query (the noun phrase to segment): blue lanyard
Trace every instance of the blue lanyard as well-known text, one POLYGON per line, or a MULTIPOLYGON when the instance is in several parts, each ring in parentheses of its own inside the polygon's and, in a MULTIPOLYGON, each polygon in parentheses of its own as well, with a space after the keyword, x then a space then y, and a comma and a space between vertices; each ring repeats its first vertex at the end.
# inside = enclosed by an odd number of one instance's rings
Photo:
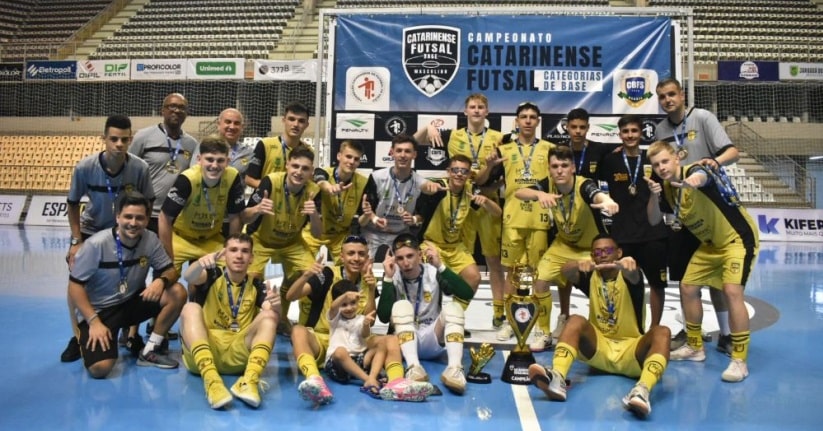
MULTIPOLYGON (((291 206, 291 194, 287 185, 287 180, 285 176, 283 180, 284 198, 286 207, 286 211, 291 222, 293 216, 291 206)), ((305 188, 301 188, 301 190, 297 193, 295 195, 296 198, 299 198, 305 188)))
POLYGON ((202 182, 202 191, 205 200, 207 204, 208 212, 212 219, 211 225, 213 228, 217 216, 215 211, 214 211, 209 197, 208 190, 206 185, 205 180, 201 180, 202 182))
POLYGON ((577 174, 583 175, 582 174, 582 170, 584 163, 586 152, 588 147, 584 142, 584 146, 579 160, 578 161, 577 170, 577 174))
POLYGON ((243 280, 240 286, 240 291, 237 299, 237 303, 235 303, 232 293, 232 283, 229 277, 227 269, 223 272, 226 282, 226 287, 229 305, 233 321, 237 322, 237 315, 238 315, 247 282, 247 277, 243 280))
POLYGON ((106 174, 105 180, 108 194, 111 200, 112 213, 116 218, 116 200, 119 194, 119 187, 113 190, 111 184, 108 174, 106 174))
POLYGON ((635 167, 634 174, 632 174, 630 166, 628 161, 627 154, 625 149, 623 149, 622 154, 623 160, 628 173, 630 178, 630 183, 632 186, 636 186, 637 181, 640 167, 641 163, 641 157, 637 155, 637 163, 635 167))
MULTIPOLYGON (((563 229, 566 234, 570 233, 571 227, 571 223, 570 219, 574 208, 574 203, 576 191, 576 179, 577 175, 574 175, 573 178, 572 188, 570 196, 569 209, 567 214, 562 196, 558 201, 558 205, 563 216, 563 229)), ((558 191, 559 194, 559 188, 558 191)))
POLYGON ((524 166, 524 175, 530 175, 531 171, 530 167, 531 165, 531 160, 537 144, 539 140, 535 137, 527 160, 524 155, 522 149, 522 144, 518 139, 517 146, 518 150, 523 160, 524 166))
POLYGON ((287 144, 286 143, 285 137, 281 135, 280 139, 281 141, 284 165, 287 163, 289 155, 289 148, 287 144))
MULTIPOLYGON (((421 264, 420 269, 420 275, 416 278, 417 284, 417 298, 414 304, 414 315, 415 323, 418 323, 419 318, 418 314, 420 305, 422 303, 423 291, 423 284, 424 268, 421 264)), ((402 280, 404 288, 405 299, 409 300, 410 298, 406 279, 402 280)))
POLYGON ((479 151, 482 146, 485 139, 485 135, 488 129, 484 127, 482 131, 479 144, 476 150, 473 144, 475 134, 468 131, 468 128, 466 129, 468 137, 469 144, 469 148, 471 152, 473 165, 479 166, 479 151))
POLYGON ((127 285, 126 278, 127 276, 124 262, 123 253, 123 248, 122 243, 115 227, 114 234, 116 245, 116 251, 118 262, 119 271, 120 277, 120 281, 119 286, 121 294, 125 294, 127 289, 127 285), (122 286, 126 286, 126 289, 122 289, 121 285, 122 286))
MULTIPOLYGON (((404 209, 411 197, 415 186, 414 172, 410 174, 411 186, 407 190, 404 198, 401 198, 401 194, 399 185, 400 181, 395 177, 391 170, 389 170, 390 179, 392 182, 395 192, 395 197, 398 203, 398 208, 402 208, 404 209)), ((388 194, 388 188, 385 193, 388 194)), ((388 207, 387 210, 388 213, 388 207)))
POLYGON ((676 149, 676 154, 679 154, 685 145, 686 137, 686 125, 688 118, 688 113, 686 113, 681 124, 678 132, 677 127, 673 130, 677 148, 676 149))
POLYGON ((176 148, 172 150, 172 146, 171 139, 166 132, 167 144, 170 156, 170 164, 176 166, 176 159, 180 153, 182 140, 182 136, 176 140, 176 148))
POLYGON ((459 194, 458 198, 457 209, 453 208, 452 194, 450 190, 449 194, 450 218, 450 227, 452 230, 456 229, 456 223, 458 214, 462 205, 463 201, 464 192, 462 190, 459 194))
POLYGON ((704 169, 715 183, 718 190, 721 194, 727 204, 731 206, 740 206, 740 201, 739 194, 731 181, 728 177, 723 166, 719 166, 717 170, 704 166, 704 169))
POLYGON ((601 288, 603 297, 606 303, 607 310, 609 315, 608 321, 612 326, 614 323, 614 315, 616 307, 615 306, 615 301, 608 289, 608 285, 605 279, 603 279, 601 273, 601 288))
MULTIPOLYGON (((675 220, 679 220, 679 214, 681 205, 682 193, 683 188, 679 187, 677 191, 677 195, 675 199, 674 216, 675 220)), ((681 183, 684 179, 684 167, 680 167, 680 177, 681 183)))

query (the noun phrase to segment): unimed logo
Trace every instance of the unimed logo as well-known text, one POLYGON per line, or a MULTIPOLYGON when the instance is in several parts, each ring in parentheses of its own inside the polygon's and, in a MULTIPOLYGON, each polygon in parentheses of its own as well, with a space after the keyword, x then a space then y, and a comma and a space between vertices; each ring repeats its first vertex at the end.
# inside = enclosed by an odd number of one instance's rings
POLYGON ((222 75, 233 76, 236 72, 236 62, 223 62, 211 61, 209 62, 196 62, 196 73, 199 75, 222 75))

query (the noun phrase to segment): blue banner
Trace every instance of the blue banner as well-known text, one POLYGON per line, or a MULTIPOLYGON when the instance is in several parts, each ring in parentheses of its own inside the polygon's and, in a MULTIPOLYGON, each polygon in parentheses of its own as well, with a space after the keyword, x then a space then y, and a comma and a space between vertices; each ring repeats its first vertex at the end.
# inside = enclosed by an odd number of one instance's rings
POLYGON ((718 80, 725 81, 779 81, 779 63, 774 61, 721 61, 718 61, 718 80))
POLYGON ((533 101, 546 113, 564 114, 573 108, 582 107, 594 114, 659 114, 659 108, 653 91, 658 81, 673 75, 672 31, 670 18, 664 17, 564 16, 468 16, 343 15, 338 18, 335 36, 333 111, 462 112, 465 97, 470 93, 482 92, 490 99, 490 112, 513 113, 520 102, 533 101))
POLYGON ((28 61, 26 64, 26 80, 76 80, 77 61, 28 61))

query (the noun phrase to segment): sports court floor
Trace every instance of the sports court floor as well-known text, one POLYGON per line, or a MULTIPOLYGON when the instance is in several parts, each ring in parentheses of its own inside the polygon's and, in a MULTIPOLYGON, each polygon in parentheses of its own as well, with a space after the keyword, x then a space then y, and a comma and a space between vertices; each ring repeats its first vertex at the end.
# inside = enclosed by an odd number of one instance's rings
MULTIPOLYGON (((633 385, 631 378, 596 374, 578 363, 569 375, 572 382, 567 403, 549 402, 536 387, 507 385, 499 380, 507 347, 503 345, 485 369, 495 378, 491 385, 470 384, 463 397, 446 392, 423 403, 404 403, 375 400, 360 393, 356 384, 345 386, 330 383, 336 401, 317 410, 299 398, 295 386, 302 379, 291 356, 288 339, 278 337, 274 353, 263 377, 271 386, 257 411, 236 400, 227 411, 211 411, 205 400, 201 379, 184 371, 137 367, 133 358, 123 356, 109 380, 92 380, 85 372, 80 361, 64 365, 58 358, 69 336, 65 297, 68 272, 64 261, 69 235, 66 228, 0 226, 0 373, 0 430, 145 430, 158 429, 201 430, 243 429, 390 430, 606 430, 673 429, 727 430, 820 429, 823 418, 823 368, 820 364, 823 338, 823 245, 763 243, 759 261, 746 291, 753 330, 749 361, 750 376, 742 383, 730 384, 719 381, 728 360, 710 344, 706 363, 670 363, 661 383, 652 391, 652 414, 647 421, 639 421, 621 407, 621 399, 633 385)), ((467 324, 474 342, 494 339, 490 326, 490 291, 484 286, 469 309, 467 324)), ((669 289, 664 320, 676 333, 677 289, 669 289)), ((445 363, 423 362, 434 382, 438 382, 445 363)), ((574 312, 586 314, 586 304, 579 292, 574 294, 574 312)), ((706 327, 709 331, 718 328, 707 303, 706 327)), ((538 362, 549 362, 551 352, 536 354, 538 362)), ((180 356, 180 344, 172 341, 172 355, 180 356)), ((470 360, 467 348, 464 363, 468 366, 470 360)), ((236 377, 226 377, 228 387, 236 377)))

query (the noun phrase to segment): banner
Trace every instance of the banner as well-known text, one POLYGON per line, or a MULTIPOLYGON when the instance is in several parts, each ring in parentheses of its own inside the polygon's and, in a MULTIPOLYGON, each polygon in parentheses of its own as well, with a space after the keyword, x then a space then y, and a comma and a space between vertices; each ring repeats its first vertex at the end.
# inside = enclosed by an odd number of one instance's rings
POLYGON ((718 62, 718 80, 725 81, 778 81, 779 77, 778 70, 778 62, 770 61, 724 61, 722 60, 718 62))
POLYGON ((26 80, 76 80, 77 61, 42 61, 36 60, 26 62, 26 80))
POLYGON ((533 101, 547 112, 564 114, 573 108, 582 107, 595 114, 659 114, 659 108, 653 91, 658 80, 673 75, 673 64, 671 20, 665 17, 555 16, 518 16, 514 27, 512 16, 408 16, 382 15, 341 15, 335 25, 333 110, 462 112, 464 99, 469 93, 482 92, 490 99, 490 112, 514 113, 518 104, 524 101, 533 101))
POLYGON ((77 62, 77 81, 125 81, 130 79, 130 60, 126 59, 120 60, 86 60, 77 62))
POLYGON ((779 65, 779 80, 823 80, 823 63, 787 63, 781 62, 779 65))
POLYGON ((16 225, 19 223, 21 214, 26 202, 26 195, 0 195, 0 225, 16 225))
MULTIPOLYGON (((26 218, 24 224, 29 225, 54 226, 68 226, 67 210, 68 206, 65 196, 48 196, 34 195, 31 200, 26 218)), ((81 214, 83 205, 81 203, 81 214)))
POLYGON ((215 58, 211 59, 189 59, 187 77, 190 80, 238 79, 244 79, 244 71, 245 63, 243 59, 230 58, 215 58))
POLYGON ((24 66, 22 63, 0 63, 0 82, 19 82, 23 80, 23 76, 24 66))
POLYGON ((186 68, 187 60, 183 59, 153 60, 155 59, 142 59, 138 60, 133 60, 131 64, 131 80, 182 80, 186 79, 186 68))
POLYGON ((254 60, 254 80, 297 81, 309 81, 314 82, 317 78, 317 72, 318 62, 314 59, 309 60, 254 60))
POLYGON ((747 208, 759 231, 760 241, 782 241, 805 242, 823 242, 823 210, 817 209, 782 209, 760 208, 747 208))

